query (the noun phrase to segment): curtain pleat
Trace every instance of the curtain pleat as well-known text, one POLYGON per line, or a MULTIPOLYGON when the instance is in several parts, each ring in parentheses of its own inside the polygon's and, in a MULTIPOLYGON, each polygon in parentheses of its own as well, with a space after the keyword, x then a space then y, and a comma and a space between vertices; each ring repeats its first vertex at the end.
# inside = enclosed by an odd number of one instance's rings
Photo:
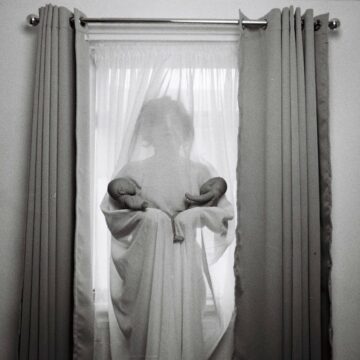
MULTIPOLYGON (((321 236, 321 321, 322 343, 322 359, 332 359, 332 350, 331 346, 332 338, 331 313, 331 290, 330 273, 332 264, 330 250, 332 235, 332 227, 331 214, 332 202, 331 179, 330 145, 329 136, 329 76, 328 53, 328 38, 326 29, 322 27, 315 34, 315 53, 316 75, 316 88, 317 110, 319 165, 320 187, 320 214, 321 236)), ((328 19, 327 15, 321 15, 314 18, 322 23, 326 23, 328 19)))
MULTIPOLYGON (((240 79, 239 98, 240 114, 238 180, 238 216, 237 245, 235 257, 236 290, 235 359, 321 359, 322 348, 321 340, 325 335, 321 331, 323 321, 320 314, 322 309, 321 281, 327 287, 321 266, 323 259, 320 220, 320 185, 322 177, 319 159, 323 159, 324 173, 329 171, 329 150, 318 136, 319 116, 319 75, 322 71, 326 80, 322 82, 322 95, 325 102, 327 98, 327 56, 326 51, 319 62, 318 50, 327 43, 327 14, 318 17, 322 24, 318 30, 314 30, 313 10, 307 10, 302 17, 299 8, 294 12, 292 7, 281 10, 275 9, 265 16, 268 22, 267 29, 240 29, 240 79)), ((323 125, 324 137, 328 139, 327 125, 323 125)), ((328 194, 329 180, 321 191, 328 194)), ((322 121, 327 124, 326 105, 322 121)), ((245 16, 240 13, 240 22, 245 16)))
POLYGON ((72 13, 65 8, 49 5, 39 9, 40 21, 38 28, 38 41, 32 123, 33 124, 30 163, 29 192, 25 252, 25 263, 20 330, 19 351, 19 359, 65 359, 71 357, 72 337, 72 312, 73 244, 75 220, 74 212, 75 200, 75 70, 74 33, 69 21, 72 13))
POLYGON ((86 39, 87 29, 80 24, 80 17, 85 15, 76 9, 74 10, 76 37, 75 41, 76 61, 76 90, 77 96, 76 119, 76 157, 77 161, 76 170, 76 185, 77 189, 76 200, 76 219, 74 255, 75 259, 74 286, 73 340, 74 338, 73 359, 80 360, 94 359, 94 301, 92 270, 92 254, 91 237, 93 222, 91 207, 94 187, 92 181, 93 165, 94 137, 94 123, 91 119, 89 104, 90 91, 89 78, 89 45, 86 39))

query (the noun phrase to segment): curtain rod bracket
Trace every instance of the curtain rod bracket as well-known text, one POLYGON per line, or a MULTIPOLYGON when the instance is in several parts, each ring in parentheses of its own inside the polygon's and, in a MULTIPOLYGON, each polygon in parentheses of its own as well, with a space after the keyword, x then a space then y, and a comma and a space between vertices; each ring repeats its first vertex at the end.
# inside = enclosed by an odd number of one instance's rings
POLYGON ((341 25, 341 23, 339 19, 337 18, 332 18, 334 19, 330 19, 329 22, 328 27, 329 25, 330 30, 337 30, 341 25))
POLYGON ((34 14, 31 14, 26 17, 26 21, 27 25, 34 27, 38 25, 40 21, 40 20, 39 16, 34 14))

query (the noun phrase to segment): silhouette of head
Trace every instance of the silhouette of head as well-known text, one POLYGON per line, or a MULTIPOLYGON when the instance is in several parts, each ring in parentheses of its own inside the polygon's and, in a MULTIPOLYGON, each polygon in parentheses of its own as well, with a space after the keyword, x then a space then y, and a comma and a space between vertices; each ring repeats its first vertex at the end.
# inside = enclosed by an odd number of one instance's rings
POLYGON ((159 98, 150 100, 143 105, 137 123, 139 134, 146 146, 153 146, 155 150, 163 149, 174 150, 180 150, 181 147, 185 152, 190 151, 193 142, 194 134, 193 122, 191 117, 186 110, 182 103, 166 96, 159 98))

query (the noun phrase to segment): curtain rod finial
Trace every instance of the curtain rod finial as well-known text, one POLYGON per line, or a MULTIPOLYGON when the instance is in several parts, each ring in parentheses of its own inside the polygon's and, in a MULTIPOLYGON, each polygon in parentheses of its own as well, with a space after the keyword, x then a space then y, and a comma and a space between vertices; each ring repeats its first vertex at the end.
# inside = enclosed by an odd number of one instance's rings
POLYGON ((335 30, 339 28, 341 24, 340 20, 338 18, 334 18, 330 20, 328 25, 330 29, 331 30, 335 30))
POLYGON ((34 26, 38 25, 40 20, 38 15, 32 14, 31 14, 26 17, 26 22, 28 25, 33 27, 34 26))

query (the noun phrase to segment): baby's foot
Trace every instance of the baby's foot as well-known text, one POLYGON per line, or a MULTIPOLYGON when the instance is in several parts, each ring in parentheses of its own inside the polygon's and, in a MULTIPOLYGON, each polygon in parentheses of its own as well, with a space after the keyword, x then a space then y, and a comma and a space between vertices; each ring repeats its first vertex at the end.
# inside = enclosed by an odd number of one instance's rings
POLYGON ((182 243, 184 241, 184 237, 180 235, 175 234, 174 237, 174 238, 173 242, 176 243, 182 243))

